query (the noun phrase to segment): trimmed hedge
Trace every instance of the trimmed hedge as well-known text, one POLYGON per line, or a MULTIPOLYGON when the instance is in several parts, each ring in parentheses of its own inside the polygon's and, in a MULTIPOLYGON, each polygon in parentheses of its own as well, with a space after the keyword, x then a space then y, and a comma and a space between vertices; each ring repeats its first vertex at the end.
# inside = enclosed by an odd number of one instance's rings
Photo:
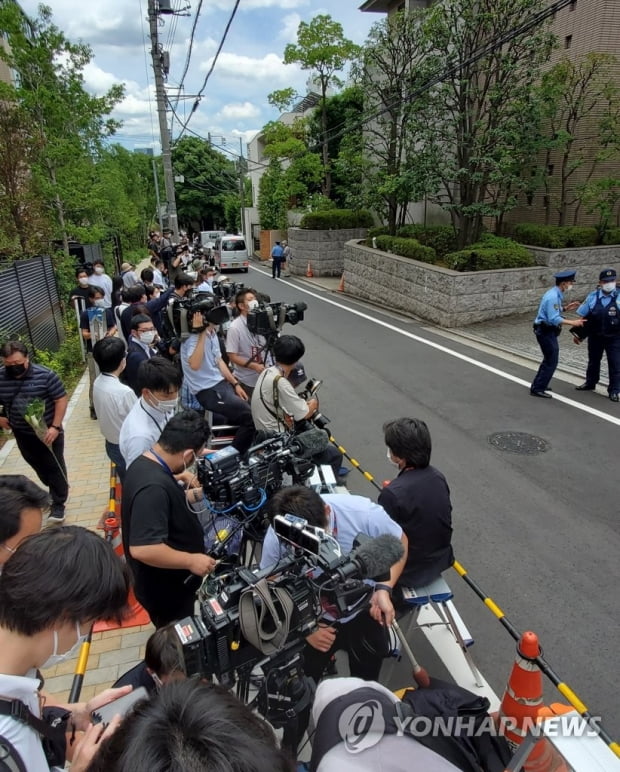
POLYGON ((430 247, 420 244, 417 240, 409 238, 395 237, 384 235, 376 238, 377 244, 377 248, 383 251, 390 252, 397 255, 429 263, 435 263, 437 258, 435 251, 430 247))
POLYGON ((620 228, 616 227, 617 228, 611 228, 606 231, 603 238, 602 243, 605 245, 616 245, 620 244, 620 228))
POLYGON ((502 242, 509 242, 511 246, 501 246, 482 241, 467 248, 459 251, 447 254, 443 259, 448 268, 459 271, 474 271, 526 267, 535 266, 535 261, 533 256, 526 248, 507 239, 497 239, 502 242))
POLYGON ((599 243, 599 234, 595 227, 537 225, 531 224, 519 224, 514 227, 514 239, 523 244, 553 249, 594 246, 599 243))
POLYGON ((371 238, 385 235, 389 235, 389 230, 388 226, 375 226, 369 229, 367 235, 367 239, 372 240, 371 238))
POLYGON ((400 237, 411 238, 415 239, 425 246, 433 248, 437 256, 441 258, 448 253, 457 249, 457 237, 454 229, 450 226, 426 226, 417 224, 403 226, 397 230, 397 235, 400 237))
POLYGON ((307 213, 302 219, 300 225, 301 229, 318 230, 327 230, 361 228, 369 228, 373 226, 373 219, 371 213, 365 210, 358 211, 342 209, 334 209, 307 213))

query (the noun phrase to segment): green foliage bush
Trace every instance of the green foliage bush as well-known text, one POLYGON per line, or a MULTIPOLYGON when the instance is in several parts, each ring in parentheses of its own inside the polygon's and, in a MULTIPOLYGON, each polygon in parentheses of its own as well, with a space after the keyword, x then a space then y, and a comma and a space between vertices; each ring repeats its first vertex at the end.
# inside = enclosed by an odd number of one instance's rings
POLYGON ((529 224, 519 224, 514 227, 514 237, 519 243, 554 249, 593 246, 599 244, 599 235, 596 227, 539 225, 529 224))
POLYGON ((606 231, 603 237, 602 243, 606 245, 620 245, 620 227, 615 228, 611 228, 606 231))
POLYGON ((373 218, 369 211, 363 210, 358 211, 342 209, 332 209, 334 210, 310 212, 303 216, 300 227, 304 229, 315 230, 329 230, 355 228, 370 228, 373 224, 373 218))
POLYGON ((75 326, 69 330, 65 339, 61 344, 58 351, 40 350, 35 351, 35 358, 38 364, 44 365, 54 371, 61 379, 67 391, 73 390, 82 375, 84 370, 84 364, 82 360, 79 332, 75 326))
POLYGON ((434 250, 430 247, 422 245, 417 240, 410 238, 395 237, 385 235, 377 237, 377 248, 401 256, 429 263, 436 263, 437 256, 434 250))
MULTIPOLYGON (((534 257, 526 248, 513 242, 508 246, 495 246, 487 242, 481 241, 462 250, 445 255, 443 261, 449 268, 459 271, 475 271, 535 266, 534 257)), ((507 239, 499 239, 503 241, 511 241, 507 239)))
POLYGON ((457 248, 457 237, 454 229, 450 226, 427 226, 419 225, 406 225, 398 229, 397 236, 415 239, 425 246, 433 248, 437 256, 441 258, 457 248))
POLYGON ((389 235, 389 228, 386 226, 375 226, 368 229, 367 237, 368 241, 373 239, 371 238, 385 235, 389 235))

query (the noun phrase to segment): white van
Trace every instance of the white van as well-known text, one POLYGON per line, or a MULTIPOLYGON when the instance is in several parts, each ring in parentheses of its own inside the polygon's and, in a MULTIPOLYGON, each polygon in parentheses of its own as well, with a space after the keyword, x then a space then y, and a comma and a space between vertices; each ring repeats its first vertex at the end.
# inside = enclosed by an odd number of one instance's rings
POLYGON ((219 230, 217 231, 200 231, 200 243, 202 247, 206 250, 208 255, 210 255, 214 247, 216 241, 218 237, 224 235, 226 231, 219 230))
POLYGON ((213 251, 214 265, 221 271, 234 269, 238 269, 247 273, 249 264, 248 251, 244 237, 237 234, 226 234, 217 237, 213 251))

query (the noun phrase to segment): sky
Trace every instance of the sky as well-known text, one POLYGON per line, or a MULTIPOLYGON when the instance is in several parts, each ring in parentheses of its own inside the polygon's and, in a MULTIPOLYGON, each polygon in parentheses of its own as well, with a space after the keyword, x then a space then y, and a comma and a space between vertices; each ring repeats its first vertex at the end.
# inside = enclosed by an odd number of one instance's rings
MULTIPOLYGON (((187 127, 205 138, 210 131, 214 143, 239 153, 239 137, 245 145, 266 122, 277 117, 277 112, 268 104, 267 95, 272 91, 292 86, 301 94, 305 93, 308 74, 295 65, 285 65, 282 61, 285 45, 295 42, 299 21, 310 21, 315 15, 327 13, 342 24, 345 36, 357 43, 363 43, 372 23, 381 19, 383 15, 358 11, 361 0, 241 0, 224 45, 197 110, 187 127)), ((146 0, 102 0, 97 3, 74 0, 46 0, 53 13, 53 21, 72 42, 82 41, 92 47, 94 58, 84 71, 85 87, 94 94, 101 94, 120 81, 125 85, 125 97, 112 115, 124 124, 115 138, 128 148, 153 147, 159 153, 159 129, 154 94, 146 0)), ((170 0, 174 10, 186 7, 185 15, 164 16, 160 28, 160 42, 170 54, 170 73, 166 84, 174 105, 177 95, 197 95, 209 69, 233 7, 235 0, 204 0, 197 24, 189 68, 181 91, 177 88, 181 80, 199 0, 170 0)), ((175 109, 180 119, 186 119, 195 99, 181 97, 175 109)), ((26 14, 35 15, 39 0, 19 0, 26 14)), ((175 123, 173 137, 178 135, 180 124, 175 123)))

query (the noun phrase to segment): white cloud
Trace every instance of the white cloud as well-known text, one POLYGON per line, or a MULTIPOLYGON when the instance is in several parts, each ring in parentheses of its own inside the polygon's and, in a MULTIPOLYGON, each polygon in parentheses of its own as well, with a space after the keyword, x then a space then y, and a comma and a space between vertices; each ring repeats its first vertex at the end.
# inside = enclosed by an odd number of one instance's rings
POLYGON ((223 106, 216 116, 216 118, 227 120, 243 120, 251 118, 255 118, 260 115, 260 111, 257 106, 248 101, 241 103, 230 103, 223 106))
MULTIPOLYGON (((270 83, 274 81, 281 83, 287 83, 295 73, 295 66, 285 65, 280 56, 273 53, 268 53, 262 58, 257 58, 226 52, 222 52, 217 61, 214 73, 220 76, 242 80, 260 81, 270 83)), ((207 70, 211 67, 212 57, 201 64, 201 70, 207 70)))
MULTIPOLYGON (((287 9, 293 9, 302 7, 309 4, 309 0, 244 0, 240 5, 239 10, 248 10, 274 8, 287 9)), ((210 7, 221 10, 232 10, 234 4, 234 0, 211 0, 210 7)))
POLYGON ((248 144, 262 129, 251 129, 243 131, 240 131, 236 129, 232 129, 232 135, 238 137, 242 137, 244 144, 248 144))
POLYGON ((282 23, 282 27, 277 37, 284 40, 287 42, 296 42, 297 38, 297 31, 302 17, 297 13, 291 13, 284 16, 282 23))

